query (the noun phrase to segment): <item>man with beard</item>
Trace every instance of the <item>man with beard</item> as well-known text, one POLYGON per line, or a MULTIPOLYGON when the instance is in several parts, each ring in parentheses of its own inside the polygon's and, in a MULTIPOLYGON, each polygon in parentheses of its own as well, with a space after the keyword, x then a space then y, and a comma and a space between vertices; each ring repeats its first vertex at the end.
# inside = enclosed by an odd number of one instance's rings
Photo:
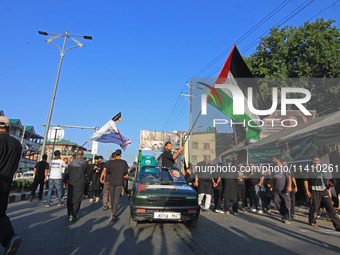
POLYGON ((67 209, 70 223, 71 222, 75 221, 77 218, 84 192, 85 185, 86 181, 86 172, 87 164, 83 156, 83 151, 78 151, 76 158, 71 161, 65 171, 64 182, 68 184, 68 188, 67 209))
POLYGON ((164 167, 173 168, 176 162, 177 158, 181 152, 182 150, 183 152, 183 147, 180 147, 178 151, 176 153, 172 154, 172 149, 173 147, 171 142, 166 142, 164 148, 164 150, 160 157, 162 162, 162 166, 164 167))

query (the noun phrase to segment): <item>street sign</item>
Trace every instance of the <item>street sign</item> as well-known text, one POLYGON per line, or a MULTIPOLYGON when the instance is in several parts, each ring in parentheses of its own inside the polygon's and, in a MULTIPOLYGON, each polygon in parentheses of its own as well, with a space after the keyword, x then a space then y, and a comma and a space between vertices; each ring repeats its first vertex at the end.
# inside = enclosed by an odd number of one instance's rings
POLYGON ((63 139, 65 134, 64 130, 62 128, 58 127, 51 127, 53 128, 49 129, 48 134, 48 139, 52 142, 57 142, 63 139))

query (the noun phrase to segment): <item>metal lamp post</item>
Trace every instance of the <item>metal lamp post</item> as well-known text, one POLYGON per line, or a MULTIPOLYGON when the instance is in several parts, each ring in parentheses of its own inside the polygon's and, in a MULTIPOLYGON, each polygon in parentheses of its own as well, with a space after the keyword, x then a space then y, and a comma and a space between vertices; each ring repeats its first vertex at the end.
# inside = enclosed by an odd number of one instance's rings
POLYGON ((43 143, 40 156, 40 160, 42 160, 42 157, 45 151, 47 136, 48 136, 48 132, 50 125, 51 119, 54 103, 57 87, 59 78, 62 61, 65 54, 68 50, 78 47, 81 47, 86 46, 74 38, 71 37, 83 37, 81 38, 92 40, 92 36, 80 35, 74 35, 68 34, 67 30, 65 34, 57 34, 40 31, 38 31, 39 34, 44 35, 51 35, 53 36, 46 40, 47 42, 52 44, 57 47, 60 51, 60 58, 58 70, 56 79, 54 89, 50 106, 49 113, 45 130, 43 143), (52 42, 55 39, 59 37, 64 37, 64 40, 62 48, 52 42), (70 47, 65 50, 66 40, 68 38, 73 40, 73 41, 77 43, 77 45, 70 47))

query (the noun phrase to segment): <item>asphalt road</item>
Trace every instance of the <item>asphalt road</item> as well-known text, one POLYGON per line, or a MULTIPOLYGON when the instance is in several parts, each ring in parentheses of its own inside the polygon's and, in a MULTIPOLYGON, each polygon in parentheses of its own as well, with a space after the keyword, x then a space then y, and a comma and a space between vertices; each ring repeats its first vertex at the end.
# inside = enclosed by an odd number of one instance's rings
POLYGON ((182 223, 143 223, 134 228, 130 228, 128 224, 129 214, 129 201, 124 197, 121 201, 118 221, 114 223, 110 221, 110 212, 102 210, 101 202, 90 204, 88 200, 83 200, 78 219, 75 223, 68 223, 66 207, 57 207, 55 202, 50 208, 45 208, 45 203, 36 201, 31 203, 25 202, 9 205, 8 214, 14 226, 16 233, 24 238, 17 254, 64 254, 184 254, 274 254, 340 254, 340 232, 334 231, 331 222, 325 219, 319 220, 319 229, 307 225, 307 216, 302 214, 288 226, 281 222, 279 215, 274 211, 271 215, 266 214, 260 215, 252 213, 242 213, 237 216, 212 213, 201 213, 197 228, 189 229, 182 223))

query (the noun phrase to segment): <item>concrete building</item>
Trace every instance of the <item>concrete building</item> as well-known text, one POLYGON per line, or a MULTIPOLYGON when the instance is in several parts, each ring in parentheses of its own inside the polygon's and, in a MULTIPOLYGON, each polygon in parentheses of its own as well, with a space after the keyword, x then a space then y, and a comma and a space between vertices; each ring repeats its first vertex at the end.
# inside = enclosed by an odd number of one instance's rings
MULTIPOLYGON (((61 141, 57 142, 54 143, 54 151, 59 150, 61 153, 61 159, 68 158, 70 159, 78 150, 86 151, 87 149, 69 140, 62 139, 61 141)), ((53 142, 48 141, 46 144, 45 152, 48 156, 48 161, 50 161, 53 157, 52 156, 53 150, 53 142)), ((91 154, 86 154, 86 158, 87 157, 92 159, 91 154)), ((39 159, 40 155, 40 153, 38 156, 39 159)), ((41 145, 40 150, 42 146, 43 145, 41 145)))
MULTIPOLYGON (((217 133, 215 128, 212 128, 211 131, 197 132, 192 132, 192 161, 191 163, 195 165, 199 162, 203 161, 205 155, 210 155, 212 161, 214 160, 222 153, 230 148, 233 144, 233 134, 227 133, 217 133)), ((189 162, 189 150, 190 138, 184 143, 184 156, 187 162, 189 162)))
MULTIPOLYGON (((22 124, 20 119, 10 119, 11 127, 10 131, 10 135, 15 138, 22 143, 23 150, 22 151, 22 159, 20 160, 19 167, 18 171, 23 172, 29 171, 34 169, 36 162, 36 157, 39 153, 40 143, 43 137, 37 134, 33 126, 26 126, 22 124)), ((0 110, 0 116, 5 116, 4 111, 0 110)))

